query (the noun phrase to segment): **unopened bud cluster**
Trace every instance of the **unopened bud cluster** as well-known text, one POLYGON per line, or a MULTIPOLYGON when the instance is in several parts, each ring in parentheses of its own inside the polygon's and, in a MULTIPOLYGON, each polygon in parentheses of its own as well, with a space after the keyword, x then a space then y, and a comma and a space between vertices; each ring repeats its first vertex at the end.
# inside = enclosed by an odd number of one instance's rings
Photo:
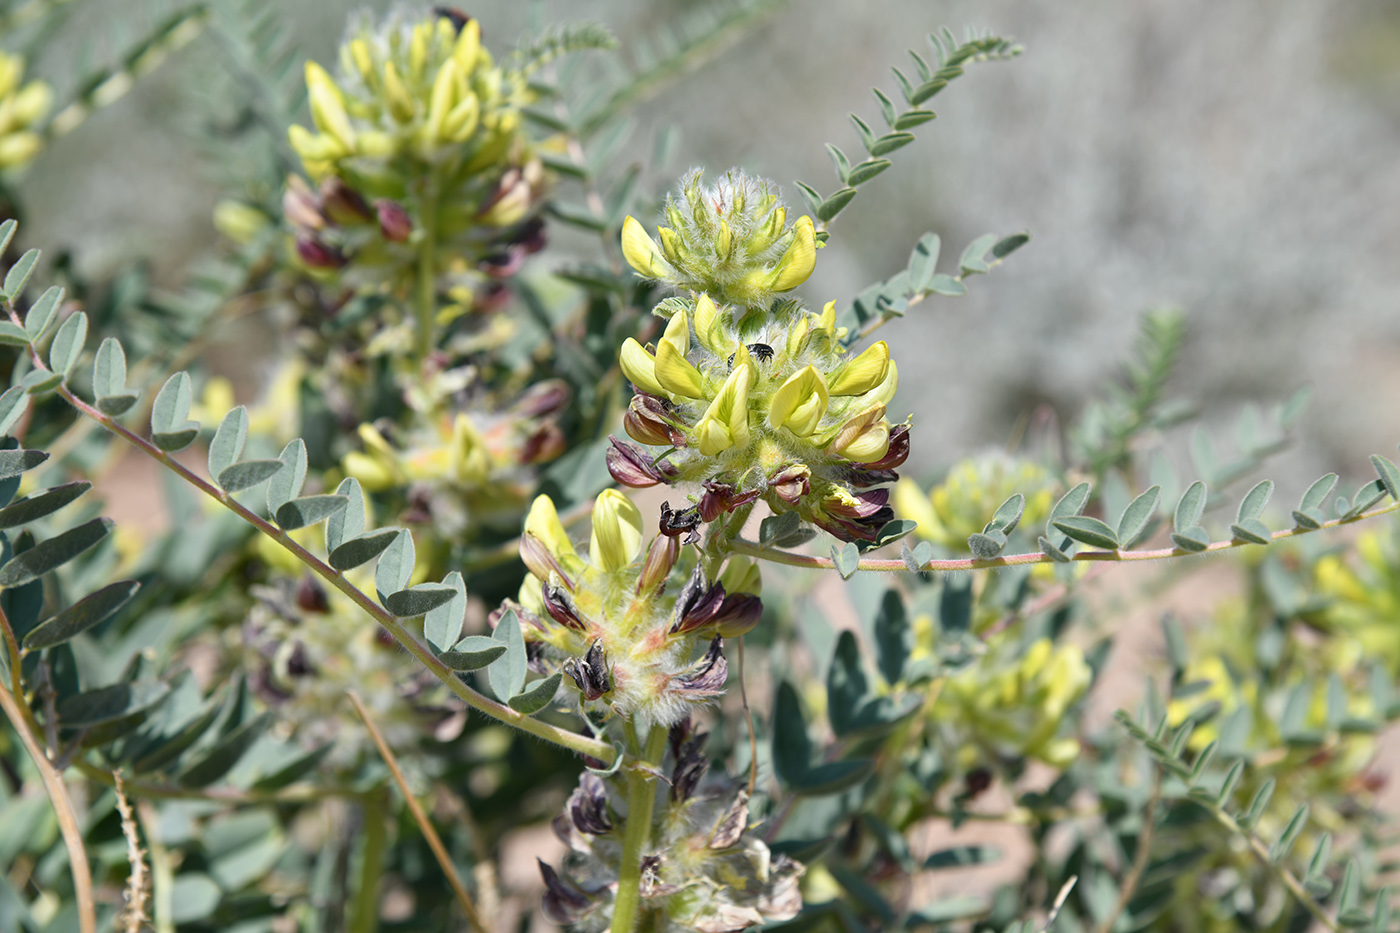
POLYGON ((887 489, 871 488, 893 481, 908 452, 908 426, 891 426, 885 412, 898 384, 897 369, 883 340, 858 353, 848 353, 830 301, 819 314, 779 295, 804 282, 814 269, 816 248, 812 223, 807 216, 786 227, 786 213, 769 184, 731 170, 714 188, 702 187, 698 171, 686 178, 680 196, 669 199, 659 245, 630 217, 622 233, 626 260, 641 274, 660 280, 683 292, 654 308, 668 322, 660 339, 647 347, 630 338, 621 347, 620 366, 636 390, 623 424, 634 441, 671 450, 653 454, 615 440, 608 462, 614 478, 629 487, 695 482, 704 488, 696 507, 703 522, 761 497, 777 513, 793 511, 844 540, 874 540, 892 516, 887 489))
POLYGON ((724 639, 737 637, 755 627, 761 615, 758 568, 746 559, 732 558, 717 580, 707 579, 698 566, 691 570, 679 565, 682 550, 677 538, 658 534, 645 549, 641 511, 620 492, 608 489, 595 500, 587 558, 576 551, 548 496, 537 497, 526 520, 520 546, 521 557, 531 574, 522 586, 519 607, 526 641, 539 646, 532 656, 543 669, 563 670, 578 690, 581 708, 629 720, 643 733, 653 725, 670 726, 686 718, 695 707, 707 705, 722 693, 729 669, 722 651, 724 639), (666 587, 674 572, 686 578, 684 585, 666 587))
POLYGON ((524 255, 544 245, 537 211, 545 175, 523 131, 520 107, 532 98, 522 74, 497 67, 481 42, 479 22, 453 15, 434 15, 413 24, 393 18, 381 28, 362 27, 340 50, 337 78, 316 62, 306 63, 306 81, 314 129, 292 126, 288 138, 315 187, 293 177, 284 198, 284 212, 295 232, 299 260, 310 268, 400 267, 406 276, 425 237, 437 252, 433 268, 447 271, 456 286, 513 274, 524 255))
MULTIPOLYGON (((669 781, 658 781, 660 795, 646 851, 642 853, 642 928, 663 933, 729 933, 793 918, 803 908, 799 882, 804 866, 782 855, 774 855, 749 824, 748 793, 735 782, 709 771, 709 762, 700 752, 705 735, 692 735, 687 721, 672 728, 665 770, 669 781)), ((577 931, 603 931, 610 925, 627 816, 619 798, 599 776, 586 771, 554 824, 555 833, 569 847, 559 870, 539 862, 547 888, 543 906, 548 919, 577 931)))
POLYGON ((397 423, 366 423, 359 426, 360 449, 345 454, 341 462, 344 475, 357 478, 368 493, 403 490, 409 510, 399 518, 411 524, 432 523, 436 533, 458 541, 488 530, 512 534, 517 528, 538 480, 531 468, 555 459, 566 450, 566 440, 557 420, 570 399, 570 390, 562 380, 552 379, 534 384, 508 406, 463 408, 448 404, 435 405, 397 423))
MULTIPOLYGON (((254 603, 241 627, 228 634, 238 639, 249 687, 277 713, 278 721, 292 731, 295 742, 308 749, 332 744, 327 763, 333 767, 355 767, 362 753, 374 754, 372 743, 345 700, 346 691, 353 689, 362 697, 388 741, 409 745, 450 715, 436 681, 424 672, 405 679, 400 650, 376 627, 363 625, 363 611, 340 591, 324 587, 308 573, 300 577, 282 575, 269 584, 252 588, 254 603)), ((373 585, 357 575, 359 585, 373 585)))
POLYGON ((48 83, 40 80, 23 81, 25 62, 22 57, 0 52, 0 171, 20 168, 32 160, 43 147, 43 137, 34 129, 49 111, 53 92, 48 83))

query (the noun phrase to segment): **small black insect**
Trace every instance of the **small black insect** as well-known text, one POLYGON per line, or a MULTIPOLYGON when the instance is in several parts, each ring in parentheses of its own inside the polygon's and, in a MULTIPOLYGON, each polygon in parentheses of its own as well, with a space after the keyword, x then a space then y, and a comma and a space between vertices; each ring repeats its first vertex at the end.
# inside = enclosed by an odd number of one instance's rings
POLYGON ((659 529, 664 536, 673 537, 685 534, 682 544, 693 544, 701 540, 697 530, 702 521, 698 506, 676 511, 670 508, 669 502, 662 502, 659 529))
POLYGON ((455 8, 446 6, 435 6, 434 13, 441 18, 445 18, 452 22, 455 30, 459 33, 472 18, 463 12, 455 8))
POLYGON ((766 344, 757 342, 747 345, 747 348, 755 358, 762 362, 770 360, 774 356, 774 351, 772 347, 766 344))

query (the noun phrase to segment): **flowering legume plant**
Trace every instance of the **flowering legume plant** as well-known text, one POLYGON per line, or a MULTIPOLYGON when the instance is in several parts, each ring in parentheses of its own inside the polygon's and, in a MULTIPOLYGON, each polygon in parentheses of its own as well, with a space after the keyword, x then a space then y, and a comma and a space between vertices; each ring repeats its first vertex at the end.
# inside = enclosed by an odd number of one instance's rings
MULTIPOLYGON (((617 44, 599 25, 557 27, 510 53, 488 48, 489 25, 448 7, 355 19, 333 63, 301 62, 277 28, 277 6, 234 2, 181 11, 60 105, 19 53, 0 52, 0 204, 24 203, 23 169, 184 44, 210 34, 257 105, 210 149, 229 186, 213 218, 224 242, 180 293, 98 302, 106 286, 22 251, 0 286, 9 386, 0 396, 0 854, 0 930, 312 931, 573 929, 582 931, 903 930, 1393 930, 1375 735, 1400 712, 1400 547, 1393 522, 1376 522, 1358 539, 1328 531, 1396 510, 1400 471, 1386 456, 1350 496, 1329 473, 1287 510, 1270 509, 1272 481, 1229 492, 1283 446, 1300 402, 1244 412, 1235 458, 1200 457, 1184 479, 1154 456, 1184 409, 1166 395, 1184 332, 1180 313, 1148 313, 1125 375, 1058 438, 962 459, 931 484, 899 475, 919 438, 897 399, 898 370, 918 357, 873 334, 932 298, 955 297, 1030 241, 1025 233, 977 238, 946 272, 935 233, 916 241, 905 269, 851 298, 806 300, 806 285, 825 250, 842 248, 833 222, 935 115, 926 105, 974 64, 1015 57, 1020 47, 993 35, 939 33, 876 101, 885 130, 854 116, 864 159, 830 145, 838 186, 790 191, 751 173, 620 161, 625 108, 713 55, 777 4, 741 5, 681 33, 672 54, 639 71, 589 68, 617 44), (1115 722, 1094 714, 1125 613, 1083 586, 1120 563, 1217 553, 1247 584, 1201 620, 1163 617, 1160 644, 1115 722), (268 327, 275 370, 244 406, 202 357, 223 322, 252 314, 268 327), (129 495, 106 468, 128 446, 172 477, 162 533, 114 527, 96 501, 129 495)), ((30 4, 4 14, 42 43, 61 31, 59 4, 30 4)), ((0 224, 0 251, 25 234, 12 216, 0 224)))

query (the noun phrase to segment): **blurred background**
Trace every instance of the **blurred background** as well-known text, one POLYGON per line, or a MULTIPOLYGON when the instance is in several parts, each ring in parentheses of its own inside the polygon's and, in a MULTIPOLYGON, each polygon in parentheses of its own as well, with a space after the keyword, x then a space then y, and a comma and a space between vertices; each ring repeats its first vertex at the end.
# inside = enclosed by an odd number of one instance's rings
MULTIPOLYGON (((931 299, 881 333, 894 344, 904 380, 891 414, 915 413, 914 475, 1008 441, 1021 414, 1048 402, 1065 418, 1119 369, 1143 309, 1169 303, 1187 311, 1191 333, 1175 388, 1203 405, 1229 453, 1228 425, 1243 402, 1277 403, 1305 384, 1315 390, 1296 445, 1271 468, 1286 500, 1328 468, 1365 477, 1367 453, 1392 451, 1400 425, 1400 3, 1366 0, 1339 4, 1313 0, 1160 0, 1058 4, 1019 0, 880 1, 791 0, 699 70, 653 97, 640 112, 637 146, 650 146, 650 127, 669 122, 681 130, 677 161, 719 171, 734 164, 777 180, 795 205, 797 178, 829 194, 837 185, 823 142, 860 150, 848 111, 879 121, 872 85, 896 92, 889 66, 908 67, 907 47, 926 51, 926 33, 940 27, 991 29, 1026 45, 1019 60, 977 66, 933 101, 939 114, 842 215, 803 295, 814 307, 833 297, 842 305, 868 284, 903 269, 914 241, 927 230, 943 236, 945 272, 966 243, 983 232, 1031 231, 1033 242, 958 299, 931 299)), ((28 244, 70 249, 83 272, 105 278, 147 255, 156 284, 173 288, 192 257, 217 247, 210 214, 222 191, 194 137, 199 95, 219 86, 224 63, 207 34, 189 44, 123 98, 54 144, 15 186, 23 203, 28 244)), ((601 21, 619 35, 624 56, 705 6, 695 0, 482 0, 465 9, 483 22, 487 43, 499 56, 541 25, 560 19, 601 21)), ((75 3, 64 36, 29 66, 65 96, 85 64, 118 54, 123 42, 178 8, 174 2, 75 3)), ((303 54, 330 63, 353 4, 322 0, 279 5, 303 54)), ((228 357, 246 363, 260 355, 240 350, 228 357)))

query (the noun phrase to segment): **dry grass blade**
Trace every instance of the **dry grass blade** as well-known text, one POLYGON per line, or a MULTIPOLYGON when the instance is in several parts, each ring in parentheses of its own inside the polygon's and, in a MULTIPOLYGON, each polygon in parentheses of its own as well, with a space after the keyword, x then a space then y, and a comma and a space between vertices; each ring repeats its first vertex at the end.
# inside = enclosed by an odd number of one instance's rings
POLYGON ((474 933, 488 933, 471 895, 467 891, 441 839, 429 821, 426 814, 412 793, 393 753, 357 695, 352 691, 347 694, 370 734, 402 794, 416 823, 427 841, 455 894, 474 933))

